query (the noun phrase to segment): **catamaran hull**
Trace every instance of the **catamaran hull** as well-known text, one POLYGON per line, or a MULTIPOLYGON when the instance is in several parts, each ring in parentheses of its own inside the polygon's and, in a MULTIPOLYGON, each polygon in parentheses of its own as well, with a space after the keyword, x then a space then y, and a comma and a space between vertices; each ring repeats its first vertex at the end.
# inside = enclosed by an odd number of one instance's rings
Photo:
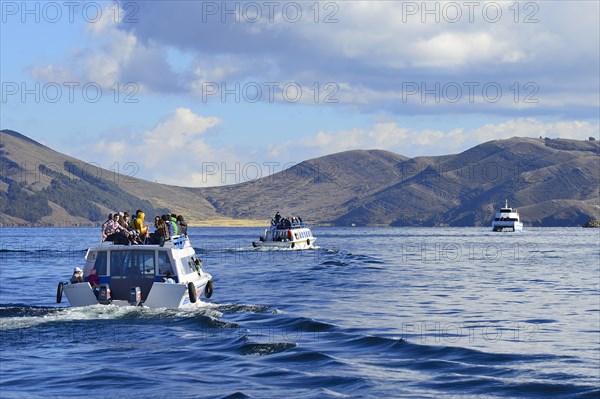
POLYGON ((492 231, 498 232, 499 231, 523 231, 523 224, 520 220, 520 217, 516 209, 511 208, 508 204, 508 200, 506 198, 505 202, 505 206, 499 210, 496 214, 494 219, 492 222, 492 231))
MULTIPOLYGON (((175 284, 155 282, 149 292, 147 298, 144 302, 140 302, 139 306, 154 308, 184 308, 196 306, 200 299, 201 295, 206 292, 206 287, 210 280, 204 278, 193 282, 192 286, 189 284, 175 284)), ((71 306, 76 307, 80 307, 91 306, 101 304, 110 304, 118 306, 138 306, 138 303, 125 300, 113 300, 105 302, 98 299, 89 283, 76 283, 75 284, 63 283, 58 290, 65 295, 71 306)))
POLYGON ((495 231, 522 231, 523 229, 523 223, 521 222, 496 222, 492 223, 492 230, 495 231))

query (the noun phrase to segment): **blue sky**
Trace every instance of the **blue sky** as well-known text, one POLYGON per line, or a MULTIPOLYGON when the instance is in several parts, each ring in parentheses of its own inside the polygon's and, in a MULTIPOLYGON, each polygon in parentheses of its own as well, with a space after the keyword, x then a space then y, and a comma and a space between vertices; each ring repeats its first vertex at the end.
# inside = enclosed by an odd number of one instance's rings
POLYGON ((2 90, 0 128, 18 131, 57 150, 106 168, 135 162, 138 178, 185 186, 228 185, 261 176, 304 160, 351 149, 384 149, 408 156, 452 154, 489 140, 516 136, 577 138, 598 137, 600 99, 599 2, 464 1, 272 1, 120 1, 26 2, 1 0, 0 52, 2 90))

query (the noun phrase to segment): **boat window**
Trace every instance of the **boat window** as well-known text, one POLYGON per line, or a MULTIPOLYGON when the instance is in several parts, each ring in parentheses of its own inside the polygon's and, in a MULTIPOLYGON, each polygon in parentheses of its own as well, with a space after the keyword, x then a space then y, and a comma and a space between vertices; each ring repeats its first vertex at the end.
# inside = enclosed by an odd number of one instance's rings
POLYGON ((105 251, 101 251, 97 253, 97 256, 95 262, 94 267, 96 270, 98 275, 107 275, 107 252, 105 251))
POLYGON ((124 273, 123 272, 125 267, 124 263, 126 259, 126 255, 129 251, 111 251, 110 256, 110 275, 114 278, 121 278, 124 273))
POLYGON ((163 252, 159 251, 158 254, 158 275, 166 275, 169 273, 173 274, 173 269, 170 258, 169 257, 167 252, 163 252))
POLYGON ((110 260, 110 269, 112 278, 123 278, 131 279, 154 278, 154 251, 111 251, 110 260))
POLYGON ((154 255, 154 251, 136 251, 139 255, 139 262, 142 273, 144 278, 153 278, 155 273, 154 255))
POLYGON ((184 268, 185 273, 189 273, 196 272, 196 266, 194 260, 195 260, 195 256, 188 256, 180 259, 184 268))

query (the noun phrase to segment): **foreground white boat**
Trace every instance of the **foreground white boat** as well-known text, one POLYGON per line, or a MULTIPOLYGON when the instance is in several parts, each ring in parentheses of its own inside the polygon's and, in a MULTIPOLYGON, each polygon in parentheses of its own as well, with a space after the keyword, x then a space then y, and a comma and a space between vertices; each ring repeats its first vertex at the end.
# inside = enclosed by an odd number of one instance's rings
POLYGON ((293 219, 288 224, 284 218, 280 220, 273 221, 271 226, 265 230, 265 233, 259 237, 259 241, 252 242, 253 247, 279 248, 282 249, 307 249, 312 248, 317 238, 313 236, 311 231, 303 221, 297 219, 293 219))
POLYGON ((75 307, 105 304, 174 308, 179 308, 195 306, 202 294, 207 298, 211 297, 213 289, 212 276, 203 269, 200 261, 186 236, 174 236, 163 245, 116 245, 111 242, 103 242, 98 246, 87 250, 83 275, 86 279, 94 268, 99 276, 99 286, 95 291, 89 282, 73 283, 68 281, 60 282, 57 289, 57 302, 61 303, 63 292, 71 305, 75 307))
POLYGON ((505 207, 501 208, 500 211, 496 213, 494 220, 492 222, 492 231, 502 231, 506 230, 513 231, 523 231, 523 224, 520 220, 517 210, 509 207, 506 199, 505 207))

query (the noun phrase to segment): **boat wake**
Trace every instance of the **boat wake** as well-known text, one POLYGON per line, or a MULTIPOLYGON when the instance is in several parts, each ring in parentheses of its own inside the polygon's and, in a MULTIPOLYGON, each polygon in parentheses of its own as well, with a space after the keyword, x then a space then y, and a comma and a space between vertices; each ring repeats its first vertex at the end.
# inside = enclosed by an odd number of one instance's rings
POLYGON ((179 309, 137 307, 129 306, 97 305, 82 307, 36 307, 20 305, 6 305, 0 306, 0 331, 37 327, 45 324, 81 321, 118 320, 131 319, 159 319, 192 318, 200 315, 214 319, 219 319, 223 314, 214 303, 198 302, 196 307, 179 309))

